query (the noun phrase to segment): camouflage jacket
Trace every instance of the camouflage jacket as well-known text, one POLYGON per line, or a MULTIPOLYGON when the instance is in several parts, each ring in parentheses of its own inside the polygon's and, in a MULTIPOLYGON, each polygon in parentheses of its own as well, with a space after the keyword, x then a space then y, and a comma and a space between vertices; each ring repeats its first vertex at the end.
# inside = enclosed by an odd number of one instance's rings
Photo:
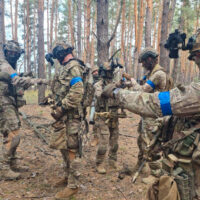
POLYGON ((119 102, 120 106, 127 109, 132 112, 138 114, 142 116, 152 117, 154 118, 161 117, 169 115, 173 115, 182 117, 189 116, 200 115, 200 82, 196 83, 192 82, 189 86, 180 86, 173 89, 169 91, 163 92, 148 93, 142 92, 137 92, 126 90, 120 89, 116 92, 115 97, 119 102))
POLYGON ((59 73, 55 75, 51 88, 52 90, 52 94, 55 105, 62 105, 63 108, 66 109, 78 108, 81 104, 83 97, 84 92, 83 81, 83 76, 84 68, 77 60, 73 59, 69 61, 63 66, 61 66, 59 73))
POLYGON ((47 81, 43 79, 35 79, 28 77, 20 77, 17 73, 9 64, 6 60, 0 60, 0 92, 1 100, 0 100, 2 105, 5 104, 12 104, 17 106, 18 107, 22 106, 21 103, 23 101, 23 106, 25 101, 25 100, 22 100, 23 94, 24 94, 24 90, 35 84, 40 83, 47 83, 47 81))
POLYGON ((95 109, 96 112, 109 112, 113 110, 114 109, 116 110, 118 107, 118 103, 115 99, 111 99, 103 98, 101 95, 104 87, 110 82, 112 82, 112 80, 108 80, 102 79, 101 80, 97 82, 94 86, 95 90, 95 96, 96 100, 95 109))
POLYGON ((132 89, 135 91, 142 91, 150 93, 158 91, 165 91, 169 90, 168 85, 169 85, 168 81, 169 81, 165 71, 164 68, 163 68, 157 64, 153 69, 153 70, 148 72, 145 77, 145 83, 143 85, 139 85, 133 78, 131 79, 132 85, 132 89))

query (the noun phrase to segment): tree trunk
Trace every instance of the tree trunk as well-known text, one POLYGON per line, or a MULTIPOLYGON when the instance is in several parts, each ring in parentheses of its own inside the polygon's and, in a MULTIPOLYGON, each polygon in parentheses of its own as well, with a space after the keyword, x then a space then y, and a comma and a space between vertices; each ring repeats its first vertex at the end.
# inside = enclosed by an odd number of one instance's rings
POLYGON ((91 0, 87 0, 87 7, 86 12, 87 10, 86 20, 87 24, 86 31, 86 62, 89 63, 90 63, 91 54, 90 43, 90 18, 91 12, 90 8, 91 0))
POLYGON ((81 40, 82 28, 82 24, 81 20, 82 16, 82 0, 78 0, 77 5, 77 42, 78 50, 77 48, 78 52, 78 57, 81 58, 82 58, 82 49, 81 40))
POLYGON ((151 45, 151 33, 152 17, 152 10, 153 4, 152 0, 147 0, 146 14, 145 27, 145 47, 150 47, 151 45))
POLYGON ((30 58, 31 58, 30 51, 30 17, 29 19, 30 15, 29 13, 30 11, 30 7, 29 0, 27 0, 26 3, 27 3, 26 7, 27 11, 26 20, 26 29, 27 33, 26 38, 26 48, 27 64, 27 72, 30 72, 31 71, 30 58))
POLYGON ((15 25, 14 38, 15 41, 18 41, 18 0, 16 0, 15 3, 15 25))
MULTIPOLYGON (((157 37, 157 51, 159 54, 160 50, 160 41, 161 37, 160 39, 161 33, 162 19, 163 4, 163 0, 160 0, 159 3, 159 10, 158 25, 158 29, 157 34, 158 32, 157 37)), ((160 57, 159 58, 160 60, 160 57)))
POLYGON ((14 31, 13 18, 12 5, 12 0, 10 0, 10 11, 11 23, 12 37, 13 40, 14 38, 14 31))
POLYGON ((73 21, 72 14, 71 10, 72 10, 71 0, 68 0, 68 21, 70 29, 71 39, 71 45, 74 46, 75 45, 74 38, 74 32, 73 21))
POLYGON ((3 49, 2 48, 5 41, 5 33, 4 18, 4 0, 0 0, 0 59, 3 59, 4 57, 3 49))
POLYGON ((55 38, 54 36, 55 40, 55 44, 57 42, 57 38, 58 32, 57 34, 58 30, 58 10, 59 0, 57 0, 55 4, 55 11, 56 9, 55 14, 55 38))
POLYGON ((97 62, 99 66, 105 62, 107 62, 109 58, 108 33, 108 0, 97 0, 97 46, 98 60, 97 62))
MULTIPOLYGON (((38 0, 38 77, 41 78, 45 78, 44 65, 44 31, 43 33, 44 27, 44 0, 38 0)), ((46 86, 42 85, 40 87, 39 85, 38 98, 38 103, 42 102, 42 101, 45 96, 45 87, 46 86)))
MULTIPOLYGON (((95 42, 95 38, 94 34, 92 35, 91 48, 91 66, 94 66, 95 52, 95 46, 96 46, 95 42)), ((97 11, 95 7, 95 10, 93 22, 93 28, 92 26, 93 33, 96 31, 96 25, 97 15, 97 11)))
POLYGON ((165 50, 164 45, 167 39, 168 35, 168 20, 169 10, 169 6, 170 0, 164 0, 163 7, 162 21, 161 32, 160 50, 160 65, 166 69, 167 73, 169 73, 169 66, 167 66, 167 59, 168 53, 166 49, 165 50))
POLYGON ((122 7, 122 14, 121 29, 121 57, 120 61, 122 65, 124 65, 125 51, 125 40, 124 42, 125 38, 125 27, 126 29, 125 23, 126 17, 125 19, 126 9, 125 4, 125 0, 121 1, 123 2, 122 7))
POLYGON ((33 33, 33 38, 34 36, 33 41, 33 49, 34 63, 34 70, 35 76, 37 74, 37 70, 36 65, 37 67, 36 62, 37 64, 36 57, 36 2, 34 2, 34 18, 33 33))

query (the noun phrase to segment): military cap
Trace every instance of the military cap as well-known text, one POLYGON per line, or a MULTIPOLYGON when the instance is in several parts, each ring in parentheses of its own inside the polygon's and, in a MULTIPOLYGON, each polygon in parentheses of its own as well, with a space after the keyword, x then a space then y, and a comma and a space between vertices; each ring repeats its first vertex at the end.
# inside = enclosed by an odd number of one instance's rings
POLYGON ((139 57, 138 61, 139 59, 139 63, 140 63, 144 60, 150 56, 155 58, 158 57, 159 54, 158 53, 156 50, 150 47, 145 48, 140 54, 139 57))

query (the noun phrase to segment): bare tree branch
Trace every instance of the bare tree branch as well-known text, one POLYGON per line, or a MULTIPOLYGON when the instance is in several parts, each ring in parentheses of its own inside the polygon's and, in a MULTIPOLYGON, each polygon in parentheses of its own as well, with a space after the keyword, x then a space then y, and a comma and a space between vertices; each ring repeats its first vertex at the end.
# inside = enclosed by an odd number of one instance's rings
POLYGON ((118 25, 121 17, 122 9, 123 0, 121 0, 119 14, 118 12, 118 17, 116 22, 115 27, 111 36, 107 43, 109 44, 107 45, 109 45, 111 41, 112 41, 115 36, 118 25))

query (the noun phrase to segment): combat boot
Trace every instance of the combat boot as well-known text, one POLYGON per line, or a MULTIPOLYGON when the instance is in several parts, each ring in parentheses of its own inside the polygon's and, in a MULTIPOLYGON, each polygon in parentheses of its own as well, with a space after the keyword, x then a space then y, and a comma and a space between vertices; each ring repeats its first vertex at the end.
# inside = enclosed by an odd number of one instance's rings
POLYGON ((68 179, 69 178, 65 177, 55 183, 54 186, 54 187, 58 187, 67 186, 68 183, 68 179))
POLYGON ((23 166, 21 165, 20 167, 17 161, 18 158, 16 157, 12 157, 10 162, 10 166, 13 171, 20 172, 26 172, 30 169, 29 168, 28 166, 23 166))
POLYGON ((100 174, 106 174, 106 170, 103 163, 99 164, 97 164, 96 167, 96 171, 100 174))
POLYGON ((13 171, 10 169, 7 170, 2 173, 0 180, 2 178, 4 180, 16 180, 20 178, 21 174, 13 171))
POLYGON ((78 192, 78 188, 69 188, 67 187, 61 191, 57 193, 56 192, 55 199, 57 200, 61 200, 72 196, 78 192))
POLYGON ((113 169, 117 170, 118 166, 117 168, 117 162, 115 160, 109 159, 109 166, 112 170, 113 169))

